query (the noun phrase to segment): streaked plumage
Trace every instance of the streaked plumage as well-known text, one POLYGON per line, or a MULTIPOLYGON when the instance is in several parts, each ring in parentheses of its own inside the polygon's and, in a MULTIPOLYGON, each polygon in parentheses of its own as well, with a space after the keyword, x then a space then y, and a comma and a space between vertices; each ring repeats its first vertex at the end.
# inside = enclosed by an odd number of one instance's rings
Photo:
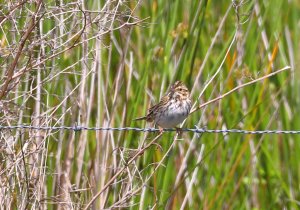
POLYGON ((159 127, 164 128, 173 128, 177 125, 184 121, 188 116, 190 112, 191 108, 191 103, 190 94, 188 88, 180 81, 176 81, 170 88, 166 95, 162 97, 159 103, 153 106, 148 110, 148 114, 143 117, 134 120, 145 120, 149 122, 154 121, 159 127))

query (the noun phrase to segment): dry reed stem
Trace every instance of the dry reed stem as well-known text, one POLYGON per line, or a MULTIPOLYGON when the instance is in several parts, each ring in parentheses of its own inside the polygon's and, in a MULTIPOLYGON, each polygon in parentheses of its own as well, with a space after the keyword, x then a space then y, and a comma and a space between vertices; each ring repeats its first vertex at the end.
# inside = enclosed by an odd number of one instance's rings
POLYGON ((208 105, 222 99, 227 96, 231 94, 240 89, 250 85, 264 80, 277 74, 287 70, 290 69, 290 66, 287 66, 283 68, 271 73, 261 77, 253 80, 244 84, 238 86, 216 98, 202 104, 198 105, 199 106, 190 111, 190 115, 191 114, 208 105))
POLYGON ((124 166, 115 173, 112 178, 108 181, 107 182, 101 190, 95 195, 93 197, 90 201, 85 207, 84 210, 87 210, 101 194, 106 191, 119 176, 128 166, 129 165, 134 161, 141 155, 161 137, 163 133, 161 133, 158 135, 145 146, 138 150, 131 159, 129 159, 125 166, 124 166))
MULTIPOLYGON (((123 28, 138 25, 144 21, 133 17, 134 7, 129 15, 124 16, 121 10, 111 1, 106 1, 103 6, 98 5, 99 10, 91 10, 84 8, 84 2, 75 1, 67 3, 56 1, 54 6, 38 0, 33 2, 25 1, 8 3, 1 12, 0 22, 1 30, 5 32, 1 38, 1 56, 4 55, 1 65, 3 80, 0 90, 0 100, 1 124, 22 124, 30 122, 34 125, 51 125, 72 123, 89 124, 92 116, 95 99, 98 104, 98 125, 114 119, 105 116, 105 107, 109 107, 110 100, 106 101, 109 81, 109 77, 103 79, 102 75, 106 70, 110 71, 111 53, 107 68, 103 69, 104 63, 97 58, 103 57, 100 51, 110 50, 114 47, 112 41, 110 46, 105 46, 102 41, 104 36, 110 36, 114 32, 123 28), (76 106, 76 95, 79 91, 81 96, 80 100, 82 116, 76 106), (75 58, 70 57, 82 46, 83 57, 75 58), (73 60, 70 65, 60 65, 61 60, 73 60), (58 93, 50 91, 57 86, 65 88, 58 93), (70 83, 67 77, 75 77, 75 85, 70 83), (117 22, 124 17, 128 18, 124 23, 117 22), (93 41, 98 43, 95 51, 93 41), (33 104, 33 109, 29 111, 29 105, 33 104), (63 80, 64 84, 59 84, 63 80), (10 12, 2 12, 6 10, 10 12)), ((13 205, 20 209, 33 208, 45 209, 50 203, 55 205, 54 207, 60 209, 77 207, 77 197, 72 192, 80 192, 81 189, 73 190, 72 174, 77 174, 76 181, 78 188, 89 184, 84 183, 83 171, 84 155, 87 149, 87 133, 83 132, 79 139, 73 131, 69 136, 62 130, 57 136, 53 132, 35 131, 26 132, 20 131, 9 134, 2 131, 0 136, 4 151, 3 156, 5 163, 0 171, 1 178, 0 203, 8 209, 13 205), (52 150, 49 154, 48 141, 53 138, 58 141, 57 152, 54 156, 55 172, 50 172, 46 161, 52 161, 52 150), (75 162, 74 157, 77 139, 82 147, 75 162), (47 192, 48 186, 49 173, 54 174, 51 192, 47 192), (82 169, 74 170, 74 165, 78 165, 82 169), (4 175, 10 179, 2 179, 4 175)), ((98 151, 107 151, 102 156, 97 153, 98 157, 91 168, 96 169, 101 165, 101 170, 90 175, 89 180, 96 178, 96 186, 103 187, 110 173, 106 171, 111 159, 109 151, 115 148, 116 141, 114 135, 110 131, 106 138, 102 132, 97 132, 98 151), (103 143, 105 138, 109 140, 110 144, 103 143)), ((125 52, 120 63, 120 74, 125 66, 130 66, 125 52)), ((118 166, 117 155, 113 155, 114 163, 111 167, 117 170, 118 166)), ((106 203, 107 198, 104 192, 101 196, 101 206, 106 203)), ((128 42, 130 35, 129 33, 124 42, 128 42)), ((118 86, 123 85, 120 79, 118 86)), ((125 116, 123 112, 123 122, 125 122, 125 116)), ((106 108, 107 113, 112 112, 106 108)))

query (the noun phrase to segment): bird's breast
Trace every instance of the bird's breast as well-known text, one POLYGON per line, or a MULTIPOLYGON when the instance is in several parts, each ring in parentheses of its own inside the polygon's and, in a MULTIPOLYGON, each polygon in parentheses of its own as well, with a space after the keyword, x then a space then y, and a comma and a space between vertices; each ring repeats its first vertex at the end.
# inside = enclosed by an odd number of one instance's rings
POLYGON ((167 107, 156 117, 156 125, 157 123, 160 127, 167 128, 172 128, 174 127, 185 120, 187 117, 190 111, 191 107, 191 102, 190 100, 180 101, 173 99, 172 101, 171 99, 167 107))

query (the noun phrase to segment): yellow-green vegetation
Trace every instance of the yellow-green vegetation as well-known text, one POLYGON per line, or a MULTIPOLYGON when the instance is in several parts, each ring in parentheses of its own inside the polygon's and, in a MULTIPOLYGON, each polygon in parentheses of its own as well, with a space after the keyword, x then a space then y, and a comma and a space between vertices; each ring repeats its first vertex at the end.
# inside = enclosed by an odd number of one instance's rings
MULTIPOLYGON (((264 80, 239 89, 227 96, 198 110, 189 116, 181 127, 189 128, 261 130, 300 130, 299 74, 300 56, 300 4, 299 0, 231 1, 204 0, 100 1, 7 1, 0 0, 0 125, 65 126, 112 127, 152 127, 152 124, 131 120, 145 115, 148 108, 160 99, 174 81, 181 80, 190 88, 195 106, 205 103, 241 85, 286 67, 291 68, 264 80)), ((116 208, 141 209, 298 209, 300 204, 300 135, 276 134, 197 133, 185 132, 179 137, 175 132, 166 132, 159 136, 158 132, 117 131, 2 129, 0 133, 0 205, 5 209, 108 209, 116 208)))

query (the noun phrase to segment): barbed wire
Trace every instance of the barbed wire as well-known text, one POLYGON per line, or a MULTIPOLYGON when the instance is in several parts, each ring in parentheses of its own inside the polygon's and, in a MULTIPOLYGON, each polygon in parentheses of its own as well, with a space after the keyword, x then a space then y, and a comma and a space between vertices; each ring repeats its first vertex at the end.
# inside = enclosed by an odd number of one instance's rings
MULTIPOLYGON (((4 126, 0 125, 0 131, 3 130, 13 130, 17 129, 26 130, 26 129, 31 130, 44 130, 51 131, 62 130, 81 131, 85 130, 90 131, 128 131, 149 132, 157 132, 160 130, 156 128, 148 128, 126 127, 89 127, 76 125, 74 126, 42 126, 22 125, 4 126)), ((252 134, 300 134, 300 130, 254 130, 228 129, 213 129, 199 128, 195 126, 197 128, 183 128, 179 130, 182 132, 207 133, 225 133, 223 134, 229 133, 252 134)), ((164 129, 164 131, 169 132, 173 132, 178 130, 176 129, 164 129)))

